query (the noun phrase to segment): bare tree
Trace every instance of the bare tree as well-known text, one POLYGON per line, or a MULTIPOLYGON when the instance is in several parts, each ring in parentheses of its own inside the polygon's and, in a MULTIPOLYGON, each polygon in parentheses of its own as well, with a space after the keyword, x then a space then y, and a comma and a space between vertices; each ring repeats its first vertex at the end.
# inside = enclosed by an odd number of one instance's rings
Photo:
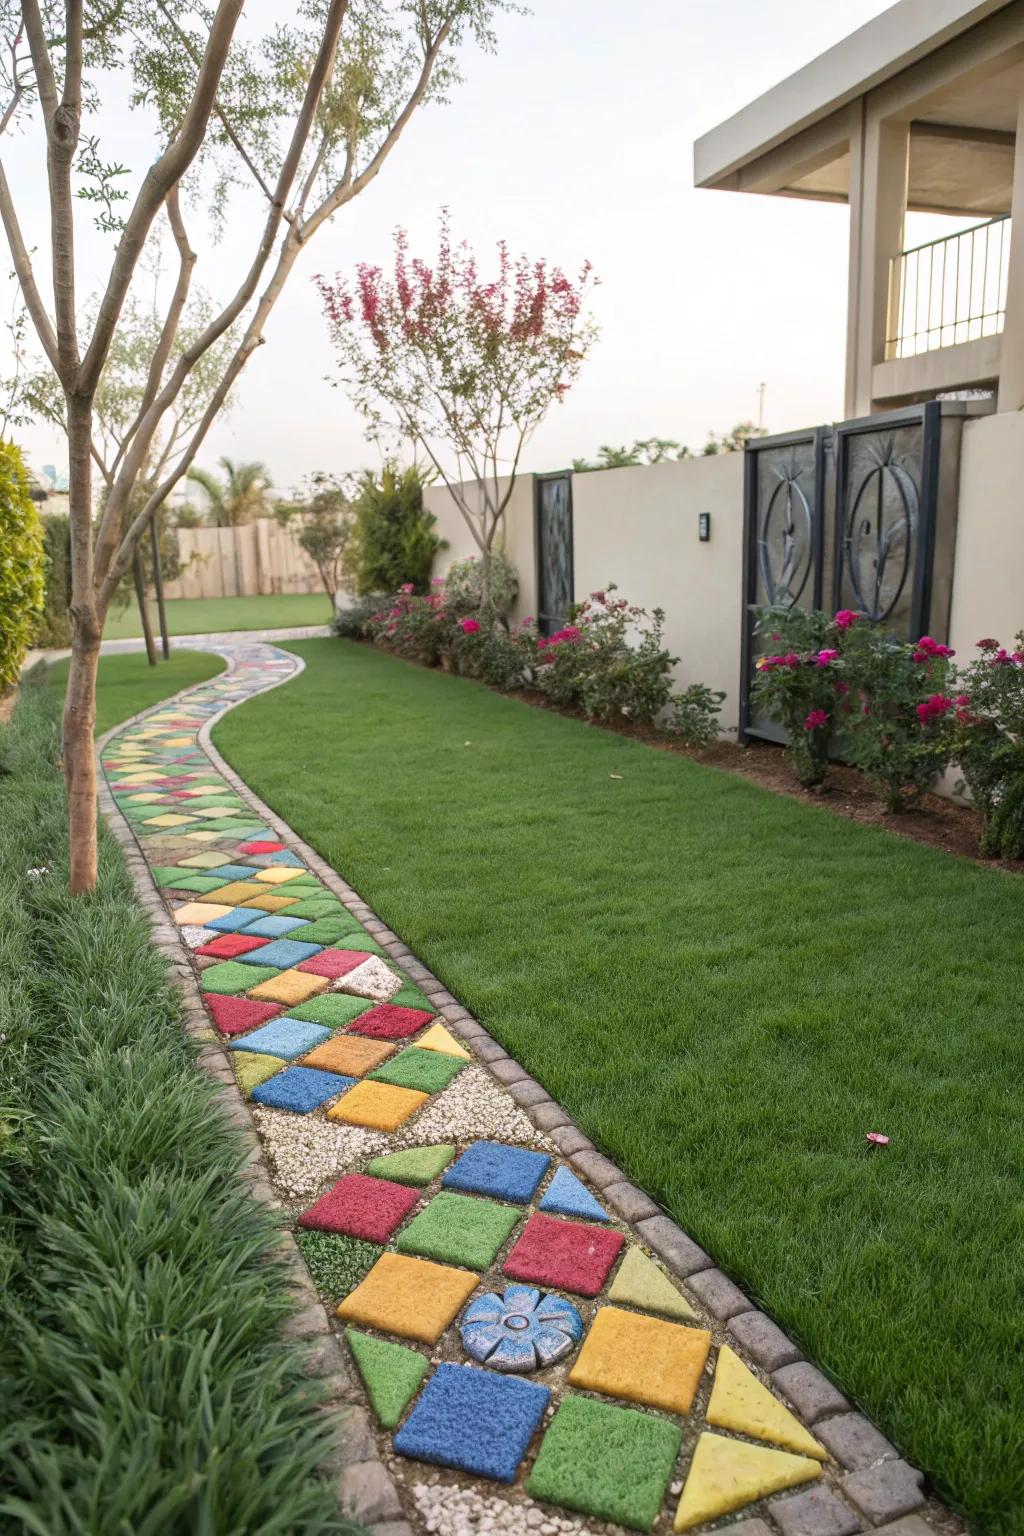
MULTIPOLYGON (((43 353, 62 390, 68 442, 72 538, 72 655, 64 714, 63 751, 68 790, 72 891, 89 891, 96 879, 95 687, 99 650, 107 610, 143 532, 192 461, 246 363, 263 341, 265 327, 300 254, 323 226, 376 178, 420 104, 443 97, 457 77, 455 55, 466 40, 493 47, 492 21, 512 0, 302 0, 263 35, 242 24, 241 0, 0 0, 0 82, 6 85, 0 136, 29 116, 42 121, 51 295, 44 299, 45 275, 25 231, 4 160, 0 159, 0 211, 20 291, 43 353), (114 453, 99 512, 93 507, 94 405, 142 256, 165 223, 177 252, 177 274, 153 348, 142 398, 114 453), (186 346, 178 338, 197 261, 186 224, 192 205, 211 206, 223 218, 227 198, 245 188, 262 200, 249 260, 233 291, 186 346), (237 338, 182 451, 140 498, 138 485, 153 469, 153 448, 194 369, 233 327, 237 338), (157 152, 132 193, 128 170, 101 150, 101 98, 114 82, 128 88, 133 114, 149 113, 157 152), (76 243, 75 200, 84 198, 115 244, 94 315, 86 322, 78 303, 82 259, 76 243)), ((11 154, 31 155, 35 140, 27 133, 11 142, 11 154)))

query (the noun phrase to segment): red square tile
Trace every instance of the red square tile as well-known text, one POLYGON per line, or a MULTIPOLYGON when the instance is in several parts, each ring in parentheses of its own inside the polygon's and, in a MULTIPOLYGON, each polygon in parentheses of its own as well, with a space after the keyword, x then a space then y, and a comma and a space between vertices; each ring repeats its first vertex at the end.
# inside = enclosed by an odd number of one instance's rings
POLYGON ((335 948, 325 948, 318 954, 301 963, 296 969, 306 972, 334 979, 342 977, 370 958, 369 953, 335 948))
POLYGON ((229 933, 221 935, 198 948, 195 953, 205 956, 213 956, 223 959, 236 957, 250 952, 268 943, 267 939, 236 933, 229 933))
POLYGON ((377 1039, 401 1039, 416 1033, 436 1016, 425 1011, 381 1003, 359 1017, 353 1026, 354 1032, 377 1039))
POLYGON ((503 1271, 512 1278, 592 1297, 600 1292, 624 1242, 623 1236, 616 1232, 578 1223, 569 1223, 536 1212, 530 1219, 508 1256, 503 1271))
POLYGON ((203 1000, 218 1030, 224 1035, 235 1035, 248 1030, 284 1012, 281 1006, 232 996, 208 993, 203 993, 203 1000))
POLYGON ((343 1178, 298 1219, 301 1226, 340 1233, 378 1243, 385 1243, 419 1200, 419 1191, 396 1183, 359 1174, 351 1174, 343 1178))
POLYGON ((285 844, 280 842, 261 840, 246 842, 239 846, 239 852, 247 854, 268 853, 281 851, 285 848, 285 844))

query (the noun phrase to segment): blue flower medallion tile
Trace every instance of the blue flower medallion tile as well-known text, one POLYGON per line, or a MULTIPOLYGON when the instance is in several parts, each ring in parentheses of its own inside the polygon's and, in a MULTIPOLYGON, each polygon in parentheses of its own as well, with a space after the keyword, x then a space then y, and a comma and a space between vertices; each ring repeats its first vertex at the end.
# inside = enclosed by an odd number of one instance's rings
POLYGON ((460 1327, 463 1345, 469 1357, 498 1371, 522 1373, 550 1366, 571 1352, 583 1335, 582 1317, 573 1305, 559 1295, 543 1293, 535 1288, 523 1285, 509 1285, 502 1295, 489 1293, 474 1301, 465 1314, 460 1327))

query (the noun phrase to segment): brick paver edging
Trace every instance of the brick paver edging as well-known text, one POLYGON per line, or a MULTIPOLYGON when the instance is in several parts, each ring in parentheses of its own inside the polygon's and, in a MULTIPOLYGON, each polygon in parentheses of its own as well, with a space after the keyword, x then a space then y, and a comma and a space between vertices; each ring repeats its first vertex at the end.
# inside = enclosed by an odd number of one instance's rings
MULTIPOLYGON (((845 1471, 838 1481, 842 1498, 826 1483, 770 1503, 769 1510, 783 1536, 845 1536, 846 1531, 873 1530, 881 1536, 926 1536, 963 1530, 959 1521, 921 1493, 921 1476, 816 1367, 802 1357, 799 1347, 714 1264, 714 1260, 582 1133, 565 1109, 522 1068, 345 881, 242 781, 213 745, 210 732, 236 700, 202 724, 196 740, 223 779, 335 895, 430 1000, 431 1006, 575 1170, 586 1178, 724 1328, 728 1341, 766 1374, 845 1471)), ((338 1450, 339 1496, 343 1510, 381 1536, 412 1536, 393 1480, 378 1453, 360 1390, 290 1232, 281 1235, 300 1311, 287 1327, 292 1336, 312 1341, 309 1372, 323 1377, 343 1435, 338 1450)), ((199 1042, 198 1062, 217 1082, 217 1097, 228 1120, 243 1134, 250 1148, 244 1175, 255 1197, 281 1211, 247 1101, 236 1084, 225 1046, 210 1026, 193 971, 139 845, 101 773, 100 806, 122 848, 137 891, 154 927, 154 942, 167 959, 182 996, 187 1030, 199 1042)), ((114 728, 98 744, 98 751, 113 737, 194 691, 191 687, 114 728)), ((773 1528, 758 1518, 730 1526, 731 1536, 774 1536, 773 1528)), ((289 682, 303 670, 301 658, 288 652, 294 671, 265 685, 267 689, 289 682)), ((229 661, 229 677, 238 664, 230 646, 213 647, 229 661)))

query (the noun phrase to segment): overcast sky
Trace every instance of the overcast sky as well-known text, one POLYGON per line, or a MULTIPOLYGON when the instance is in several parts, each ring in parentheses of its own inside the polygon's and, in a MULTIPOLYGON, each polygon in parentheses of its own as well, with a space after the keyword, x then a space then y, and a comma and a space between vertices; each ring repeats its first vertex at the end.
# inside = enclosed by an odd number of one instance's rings
MULTIPOLYGON (((311 276, 385 259, 394 225, 406 225, 414 249, 432 250, 439 207, 449 205, 455 231, 473 241, 483 265, 496 239, 574 268, 586 256, 602 278, 595 302, 602 335, 572 397, 553 410, 529 447, 526 469, 558 468, 604 444, 661 434, 699 446, 707 433, 756 416, 760 381, 767 384, 766 424, 778 432, 839 417, 842 406, 848 215, 844 206, 693 190, 692 140, 887 6, 883 0, 845 0, 843 7, 803 0, 534 0, 532 15, 502 18, 496 55, 468 54, 465 81, 448 104, 418 115, 378 181, 334 221, 296 271, 268 329, 267 344, 249 364, 232 413, 214 428, 199 462, 211 465, 220 454, 265 460, 277 485, 288 488, 310 470, 347 471, 375 459, 344 396, 325 382, 332 361, 311 276)), ((24 139, 8 153, 28 225, 41 210, 34 143, 24 139)), ((220 251, 201 252, 197 280, 217 292, 217 275, 245 251, 251 231, 239 217, 220 251)), ((104 156, 144 165, 148 146, 138 138, 138 118, 117 114, 126 143, 103 142, 104 156)), ((23 434, 34 463, 66 464, 66 449, 54 431, 36 426, 23 434)), ((255 0, 249 8, 272 16, 274 0, 255 0)), ((46 246, 46 233, 37 216, 32 238, 46 246)))

